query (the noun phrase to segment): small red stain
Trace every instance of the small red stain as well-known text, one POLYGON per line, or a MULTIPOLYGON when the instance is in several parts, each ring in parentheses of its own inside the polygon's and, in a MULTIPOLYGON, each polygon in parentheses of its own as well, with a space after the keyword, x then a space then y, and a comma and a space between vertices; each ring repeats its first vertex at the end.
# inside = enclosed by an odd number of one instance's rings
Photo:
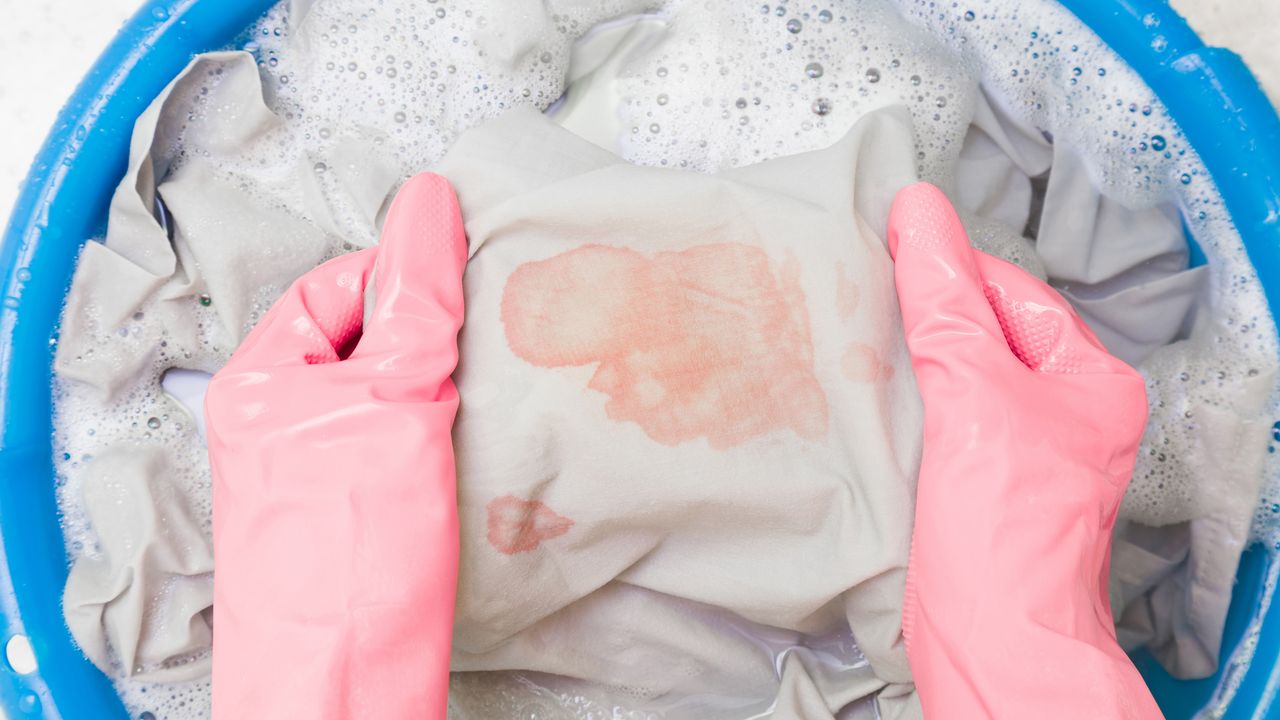
POLYGON ((871 383, 879 381, 887 381, 893 377, 894 370, 891 365, 884 364, 875 349, 870 346, 859 343, 854 343, 847 348, 841 360, 841 367, 843 375, 851 381, 862 383, 871 383))
POLYGON ((837 271, 837 316, 844 320, 852 319, 855 315, 859 306, 861 290, 859 285, 849 277, 847 270, 843 262, 838 262, 836 267, 837 271))
POLYGON ((609 397, 604 409, 611 420, 636 423, 653 440, 669 446, 704 437, 714 449, 726 449, 778 429, 789 429, 804 439, 822 439, 828 428, 828 402, 814 374, 813 350, 798 264, 790 258, 777 271, 764 250, 740 243, 700 245, 680 252, 660 252, 651 258, 631 249, 590 245, 517 267, 506 283, 501 312, 509 346, 519 358, 539 367, 598 366, 587 387, 609 397))
POLYGON ((487 506, 488 518, 488 540, 495 549, 504 554, 511 555, 536 549, 543 542, 565 534, 574 526, 574 521, 558 514, 539 501, 525 500, 509 494, 492 500, 487 506))

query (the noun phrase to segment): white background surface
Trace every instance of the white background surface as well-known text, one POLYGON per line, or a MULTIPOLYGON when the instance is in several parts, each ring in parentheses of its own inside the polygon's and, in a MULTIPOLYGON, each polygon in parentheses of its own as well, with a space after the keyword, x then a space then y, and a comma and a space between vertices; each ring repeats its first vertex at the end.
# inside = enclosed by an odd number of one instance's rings
MULTIPOLYGON (((141 5, 141 0, 0 0, 0 47, 5 51, 0 67, 0 218, 7 218, 19 184, 63 102, 123 22, 141 5)), ((1280 0, 1173 0, 1173 6, 1186 16, 1209 43, 1229 47, 1245 56, 1275 102, 1280 103, 1280 0)))
POLYGON ((0 218, 7 220, 18 186, 61 107, 80 80, 123 23, 141 4, 141 0, 0 0, 0 48, 4 51, 0 64, 0 218))

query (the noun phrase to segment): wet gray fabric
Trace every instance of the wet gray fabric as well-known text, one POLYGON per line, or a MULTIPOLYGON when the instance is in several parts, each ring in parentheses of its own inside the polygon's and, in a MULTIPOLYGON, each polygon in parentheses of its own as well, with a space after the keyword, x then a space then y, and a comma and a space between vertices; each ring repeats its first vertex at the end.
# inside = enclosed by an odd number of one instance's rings
POLYGON ((85 653, 101 667, 110 667, 117 661, 123 670, 159 681, 181 681, 209 672, 208 650, 211 642, 213 560, 209 541, 178 488, 166 480, 174 471, 162 449, 115 449, 92 460, 91 479, 84 489, 84 501, 101 547, 97 556, 82 558, 73 567, 65 588, 65 616, 85 653))
MULTIPOLYGON (((531 111, 514 112, 462 135, 436 170, 455 183, 472 253, 465 278, 467 316, 455 378, 463 401, 455 428, 462 548, 452 667, 457 671, 533 670, 623 689, 640 705, 681 696, 739 698, 778 718, 830 719, 845 706, 891 688, 878 703, 884 717, 917 716, 901 635, 900 614, 922 419, 901 329, 883 232, 893 194, 914 180, 910 115, 897 107, 866 116, 832 148, 711 174, 632 166, 531 111), (514 547, 505 538, 509 512, 555 530, 514 547), (770 319, 781 300, 791 320, 770 319), (668 339, 659 335, 666 324, 680 329, 668 339)), ((698 717, 731 717, 709 705, 698 717)))
POLYGON ((1177 209, 1170 205, 1134 209, 1099 194, 1081 160, 1068 149, 1056 146, 1035 248, 1054 284, 1068 297, 1111 352, 1132 365, 1139 366, 1156 350, 1183 336, 1189 325, 1190 314, 1206 280, 1206 267, 1188 269, 1189 251, 1177 209), (1094 238, 1086 250, 1082 251, 1080 237, 1094 238))
MULTIPOLYGON (((377 152, 372 137, 346 135, 327 150, 328 173, 319 177, 316 158, 248 156, 245 147, 263 147, 281 121, 268 110, 251 56, 229 52, 200 57, 136 125, 128 174, 113 198, 107 238, 85 248, 68 301, 57 358, 59 412, 90 419, 110 412, 167 419, 148 441, 102 432, 63 493, 75 493, 83 514, 68 518, 71 535, 99 538, 74 556, 63 603, 68 624, 86 654, 105 669, 147 680, 179 680, 207 675, 209 580, 207 473, 194 423, 182 406, 159 391, 160 375, 171 366, 212 373, 288 282, 330 256, 375 242, 380 213, 403 172, 377 152), (185 128, 186 107, 222 107, 185 128), (174 153, 178 133, 206 155, 174 153), (160 204, 166 209, 173 240, 157 217, 160 204)), ((1205 451, 1193 457, 1159 461, 1162 437, 1150 431, 1114 546, 1112 590, 1123 643, 1152 645, 1161 661, 1184 677, 1208 674, 1217 660, 1224 614, 1254 499, 1269 425, 1260 419, 1274 369, 1261 366, 1253 378, 1190 393, 1170 380, 1202 372, 1219 329, 1194 312, 1205 271, 1189 270, 1178 218, 1166 207, 1131 209, 1099 195, 1071 150, 1017 124, 996 102, 980 101, 951 188, 976 244, 1051 279, 1074 302, 1111 349, 1147 374, 1154 418, 1171 421, 1189 411, 1202 420, 1193 430, 1205 451), (1199 481, 1187 495, 1160 495, 1158 465, 1199 481), (1028 225, 1039 238, 1034 245, 1019 234, 1028 225)), ((769 675, 781 701, 805 717, 878 692, 884 716, 910 717, 915 712, 894 634, 898 600, 895 570, 885 572, 880 615, 854 630, 870 664, 844 675, 810 664, 803 651, 790 651, 781 680, 769 675)), ((498 663, 494 640, 512 632, 490 630, 485 644, 476 615, 467 661, 475 668, 498 663)), ((626 627, 625 604, 598 607, 599 627, 626 627)), ((897 511, 882 535, 900 537, 910 523, 897 511)), ((721 688, 755 676, 723 668, 721 688)), ((463 180, 499 197, 503 188, 463 180)), ((521 584, 511 579, 504 591, 519 596, 521 584)), ((697 635, 673 637, 674 651, 697 635)), ((598 150, 587 164, 605 162, 598 150)))

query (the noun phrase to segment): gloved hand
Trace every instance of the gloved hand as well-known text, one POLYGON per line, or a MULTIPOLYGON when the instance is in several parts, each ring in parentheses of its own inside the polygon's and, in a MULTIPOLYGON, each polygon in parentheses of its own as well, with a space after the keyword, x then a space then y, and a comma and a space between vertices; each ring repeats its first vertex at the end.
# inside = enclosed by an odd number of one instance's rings
POLYGON ((272 308, 210 385, 206 401, 208 440, 214 478, 215 603, 214 607, 213 714, 216 719, 281 718, 344 720, 351 718, 444 718, 458 560, 458 533, 451 429, 459 399, 450 377, 457 362, 456 337, 463 319, 462 271, 466 260, 466 243, 456 197, 443 177, 419 174, 401 188, 386 218, 380 246, 334 259, 300 278, 272 308), (364 289, 376 262, 377 300, 370 323, 361 332, 364 289))
POLYGON ((939 189, 921 182, 899 192, 890 214, 888 239, 908 343, 925 409, 925 437, 903 619, 909 662, 927 718, 1071 719, 1158 718, 1162 716, 1142 679, 1116 641, 1107 590, 1110 539, 1120 500, 1130 478, 1147 411, 1143 378, 1107 353, 1059 294, 1014 266, 973 249, 953 209, 939 189))

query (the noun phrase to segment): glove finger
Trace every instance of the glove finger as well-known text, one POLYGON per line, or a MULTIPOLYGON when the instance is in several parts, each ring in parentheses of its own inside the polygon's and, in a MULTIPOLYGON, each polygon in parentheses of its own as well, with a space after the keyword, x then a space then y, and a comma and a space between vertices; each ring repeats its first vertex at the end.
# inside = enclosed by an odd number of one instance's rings
POLYGON ((235 352, 223 372, 232 372, 282 366, 336 362, 360 335, 364 288, 377 254, 373 248, 347 254, 320 265, 297 279, 268 312, 235 352))
POLYGON ((375 275, 376 300, 373 312, 353 357, 412 355, 420 359, 439 360, 439 366, 428 370, 444 378, 451 374, 456 362, 456 337, 463 318, 462 274, 467 260, 467 245, 458 202, 451 185, 441 176, 425 173, 412 177, 399 191, 388 213, 382 232, 375 275))
POLYGON ((923 382, 957 362, 986 366, 1003 364, 1009 356, 1001 327, 987 299, 969 240, 955 211, 943 193, 929 183, 917 183, 901 190, 893 201, 888 224, 888 246, 895 259, 895 279, 907 341, 916 373, 923 382))
POLYGON ((1110 354, 1065 299, 1056 290, 1012 264, 979 251, 974 251, 988 301, 998 320, 1010 350, 1024 365, 1037 372, 1059 374, 1092 373, 1137 374, 1134 370, 1110 354))

